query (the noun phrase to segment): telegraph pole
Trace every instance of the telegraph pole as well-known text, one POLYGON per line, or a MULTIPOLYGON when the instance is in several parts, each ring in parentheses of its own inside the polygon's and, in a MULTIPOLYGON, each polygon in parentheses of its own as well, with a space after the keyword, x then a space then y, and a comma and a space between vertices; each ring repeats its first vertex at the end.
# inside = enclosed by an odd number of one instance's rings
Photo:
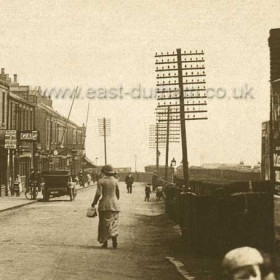
POLYGON ((176 52, 163 54, 156 53, 155 58, 156 56, 157 88, 157 98, 158 102, 157 111, 157 118, 159 122, 168 125, 169 122, 175 122, 180 123, 182 150, 184 182, 185 187, 189 189, 189 172, 187 146, 186 126, 185 123, 186 120, 204 120, 208 117, 203 113, 207 113, 207 110, 202 108, 207 105, 206 99, 205 76, 204 57, 204 52, 193 51, 181 53, 181 49, 177 49, 176 52), (166 113, 166 108, 171 108, 167 111, 166 113))
POLYGON ((177 49, 178 72, 179 91, 180 101, 180 109, 181 129, 182 148, 183 164, 183 171, 185 183, 185 187, 189 189, 189 168, 188 164, 187 143, 186 135, 185 118, 185 109, 184 92, 182 68, 181 53, 181 49, 177 49))
MULTIPOLYGON (((150 132, 149 139, 149 147, 151 148, 155 148, 156 150, 156 169, 158 173, 159 171, 159 161, 160 153, 159 149, 164 147, 167 151, 167 153, 166 154, 168 158, 169 147, 169 143, 178 143, 180 142, 179 135, 179 127, 177 126, 173 126, 169 125, 168 129, 166 124, 157 122, 156 125, 150 125, 149 132, 150 132), (168 130, 168 135, 167 136, 167 132, 168 130)), ((167 167, 168 169, 168 165, 167 163, 167 167)))
POLYGON ((167 182, 168 178, 168 173, 169 165, 168 161, 169 155, 169 131, 170 115, 170 108, 168 105, 167 110, 167 121, 166 138, 166 153, 165 170, 165 179, 167 182))
POLYGON ((110 132, 111 126, 110 119, 102 118, 103 119, 98 119, 99 129, 99 136, 102 136, 104 139, 104 156, 105 166, 107 163, 107 137, 110 136, 110 132))
POLYGON ((159 125, 157 122, 156 127, 156 170, 158 173, 159 169, 159 125))

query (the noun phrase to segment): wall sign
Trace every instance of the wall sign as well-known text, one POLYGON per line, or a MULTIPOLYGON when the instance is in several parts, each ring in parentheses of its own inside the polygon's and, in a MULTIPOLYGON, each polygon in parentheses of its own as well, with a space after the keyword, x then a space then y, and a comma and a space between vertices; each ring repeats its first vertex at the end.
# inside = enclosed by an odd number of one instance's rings
POLYGON ((17 147, 17 135, 16 130, 6 130, 5 133, 5 148, 8 149, 16 149, 17 147))
POLYGON ((23 141, 30 141, 34 142, 39 140, 39 132, 37 131, 21 131, 20 134, 20 140, 23 141))

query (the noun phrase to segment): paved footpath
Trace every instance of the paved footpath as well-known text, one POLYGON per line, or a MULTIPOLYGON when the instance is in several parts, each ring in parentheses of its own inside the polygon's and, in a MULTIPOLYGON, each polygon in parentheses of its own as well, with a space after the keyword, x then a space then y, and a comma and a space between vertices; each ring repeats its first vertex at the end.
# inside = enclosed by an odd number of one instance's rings
MULTIPOLYGON (((25 194, 22 192, 19 197, 14 196, 10 196, 0 197, 0 212, 8 211, 9 210, 22 207, 37 202, 36 200, 30 200, 26 199, 25 194)), ((42 198, 42 194, 40 191, 38 194, 37 200, 41 200, 42 198)), ((76 189, 79 191, 85 189, 77 184, 76 189)), ((85 184, 85 188, 89 187, 87 186, 89 185, 85 184)))
POLYGON ((136 183, 132 194, 127 194, 124 183, 120 183, 121 195, 121 205, 119 246, 118 250, 113 250, 109 242, 110 248, 102 250, 97 240, 97 232, 98 218, 90 219, 85 216, 86 212, 92 201, 96 187, 90 187, 79 192, 75 201, 70 202, 68 197, 53 199, 49 202, 39 202, 19 208, 0 213, 0 280, 16 279, 23 280, 54 280, 73 279, 77 280, 96 279, 101 280, 150 279, 177 280, 182 279, 175 267, 165 258, 170 255, 169 244, 179 239, 179 232, 164 215, 164 207, 163 202, 157 202, 153 193, 151 202, 144 202, 144 184, 136 183))

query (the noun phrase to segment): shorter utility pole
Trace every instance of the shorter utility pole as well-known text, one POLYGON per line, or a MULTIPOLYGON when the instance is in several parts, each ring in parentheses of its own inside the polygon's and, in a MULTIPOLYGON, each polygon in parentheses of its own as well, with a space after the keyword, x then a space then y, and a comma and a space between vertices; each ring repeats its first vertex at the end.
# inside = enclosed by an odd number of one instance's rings
POLYGON ((104 137, 104 156, 105 166, 107 163, 107 137, 110 136, 111 126, 111 124, 110 119, 103 118, 98 120, 99 126, 99 135, 103 137, 104 137))
POLYGON ((160 150, 158 150, 165 147, 165 145, 166 139, 160 136, 165 136, 160 134, 160 130, 161 128, 159 123, 156 123, 156 125, 150 125, 149 130, 149 148, 157 150, 156 151, 156 171, 159 172, 159 164, 160 150))
POLYGON ((169 162, 168 163, 169 157, 169 136, 170 132, 169 134, 170 117, 170 108, 168 105, 167 110, 167 121, 166 138, 166 154, 165 171, 165 178, 166 182, 168 180, 168 176, 169 162))

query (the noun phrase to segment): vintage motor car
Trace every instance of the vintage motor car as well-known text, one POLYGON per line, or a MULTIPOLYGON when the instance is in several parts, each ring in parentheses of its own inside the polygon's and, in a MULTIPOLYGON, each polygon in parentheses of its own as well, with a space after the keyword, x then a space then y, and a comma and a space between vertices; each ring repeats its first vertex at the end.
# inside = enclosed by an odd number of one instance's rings
POLYGON ((43 171, 42 174, 44 182, 44 186, 42 190, 43 197, 44 201, 48 201, 52 197, 58 197, 66 195, 69 195, 70 199, 70 201, 72 201, 76 198, 77 191, 75 187, 75 182, 72 182, 72 178, 69 171, 43 171))

